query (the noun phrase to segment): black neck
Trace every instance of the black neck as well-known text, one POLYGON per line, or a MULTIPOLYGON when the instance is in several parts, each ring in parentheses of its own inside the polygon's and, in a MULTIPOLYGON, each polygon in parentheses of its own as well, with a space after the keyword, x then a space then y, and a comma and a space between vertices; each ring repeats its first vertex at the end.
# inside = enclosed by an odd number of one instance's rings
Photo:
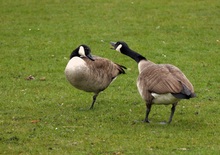
POLYGON ((126 52, 121 51, 123 52, 122 53, 130 57, 136 61, 138 63, 142 60, 147 60, 145 57, 134 51, 129 48, 126 48, 126 52))

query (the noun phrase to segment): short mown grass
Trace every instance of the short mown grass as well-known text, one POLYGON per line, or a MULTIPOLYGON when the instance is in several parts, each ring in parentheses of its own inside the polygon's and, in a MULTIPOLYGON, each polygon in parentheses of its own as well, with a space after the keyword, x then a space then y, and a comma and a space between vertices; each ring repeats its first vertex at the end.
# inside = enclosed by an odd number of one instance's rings
POLYGON ((189 1, 170 1, 166 0, 134 1, 120 0, 116 1, 108 0, 104 1, 100 0, 63 1, 55 0, 28 1, 24 0, 6 1, 1 0, 0 11, 0 73, 0 110, 0 154, 205 154, 220 154, 220 116, 219 112, 220 90, 220 63, 219 59, 220 41, 220 4, 218 0, 189 1), (177 107, 172 124, 162 126, 161 121, 168 120, 171 106, 153 106, 150 115, 151 124, 141 123, 145 115, 145 105, 136 88, 136 79, 138 74, 137 65, 134 61, 110 49, 109 41, 125 40, 130 47, 156 63, 170 63, 179 67, 187 76, 193 84, 198 98, 181 101, 177 107), (99 95, 93 110, 88 110, 92 100, 92 94, 86 93, 73 88, 66 80, 64 74, 64 69, 71 51, 80 44, 86 44, 91 47, 93 54, 108 58, 127 67, 126 74, 117 78, 111 86, 99 95), (30 75, 34 76, 34 80, 26 80, 30 75))

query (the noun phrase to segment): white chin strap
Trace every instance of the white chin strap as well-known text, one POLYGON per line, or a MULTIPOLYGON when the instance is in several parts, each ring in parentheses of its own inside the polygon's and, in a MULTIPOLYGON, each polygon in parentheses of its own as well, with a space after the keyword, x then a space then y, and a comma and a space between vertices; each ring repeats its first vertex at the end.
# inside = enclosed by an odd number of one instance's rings
POLYGON ((85 56, 85 51, 83 47, 84 46, 80 46, 79 51, 79 55, 84 56, 85 56))
POLYGON ((120 50, 122 46, 121 44, 117 46, 116 51, 121 52, 121 50, 120 50))

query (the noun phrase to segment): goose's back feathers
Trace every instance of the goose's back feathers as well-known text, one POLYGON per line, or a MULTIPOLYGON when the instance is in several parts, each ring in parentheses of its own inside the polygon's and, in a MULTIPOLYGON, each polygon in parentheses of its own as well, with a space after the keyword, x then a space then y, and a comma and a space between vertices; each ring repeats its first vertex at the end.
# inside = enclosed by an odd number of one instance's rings
MULTIPOLYGON (((142 70, 139 75, 138 80, 137 86, 140 87, 139 90, 140 92, 140 89, 146 89, 141 91, 147 91, 147 93, 151 93, 164 94, 168 93, 177 94, 185 94, 186 96, 191 94, 195 92, 192 85, 186 77, 180 70, 180 69, 172 65, 168 64, 156 64, 152 63, 149 65, 144 66, 146 67, 142 67, 142 70)), ((179 98, 181 97, 177 95, 178 99, 179 98)))

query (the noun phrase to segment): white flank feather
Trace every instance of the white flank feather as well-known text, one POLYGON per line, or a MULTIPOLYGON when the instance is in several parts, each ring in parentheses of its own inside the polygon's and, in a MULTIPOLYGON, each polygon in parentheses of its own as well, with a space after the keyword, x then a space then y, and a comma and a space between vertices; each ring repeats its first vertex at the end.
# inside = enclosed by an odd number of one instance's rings
POLYGON ((180 100, 176 98, 170 93, 164 94, 160 94, 152 93, 151 94, 154 98, 152 102, 155 104, 172 104, 180 100))

